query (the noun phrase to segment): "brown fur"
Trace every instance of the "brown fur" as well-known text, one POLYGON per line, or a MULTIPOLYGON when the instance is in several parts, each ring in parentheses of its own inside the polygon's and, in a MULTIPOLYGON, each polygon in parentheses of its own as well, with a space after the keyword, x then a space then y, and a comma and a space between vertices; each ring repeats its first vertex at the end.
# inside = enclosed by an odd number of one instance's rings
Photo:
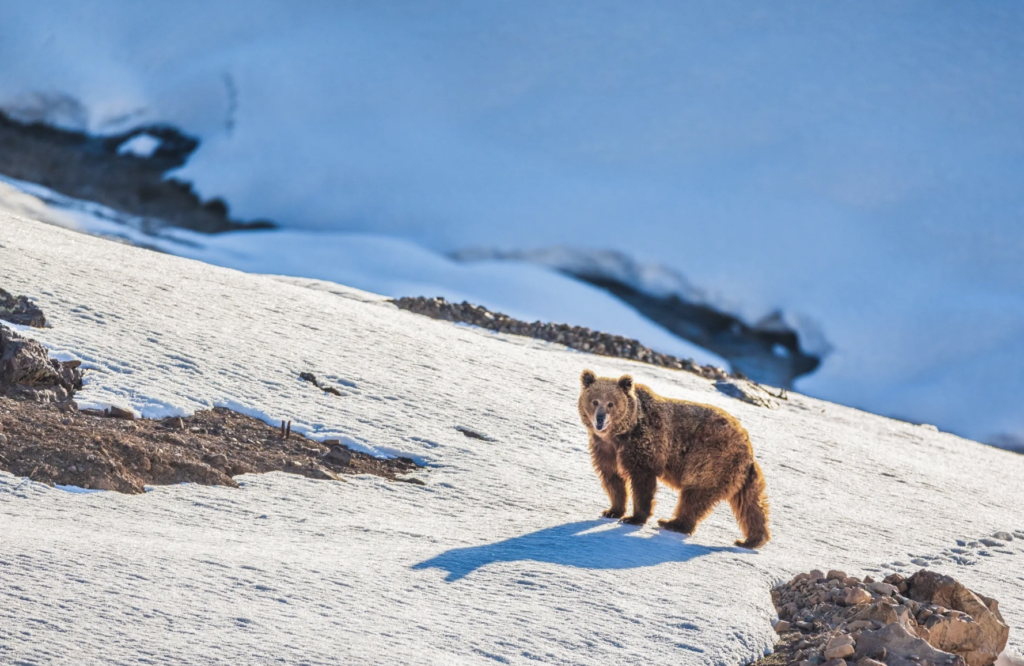
POLYGON ((581 375, 582 387, 578 406, 581 419, 589 431, 592 462, 612 505, 601 515, 639 526, 650 518, 658 480, 679 491, 679 500, 672 520, 658 520, 662 528, 690 534, 720 500, 728 500, 745 538, 735 545, 757 549, 770 539, 764 477, 754 456, 748 434, 736 418, 718 407, 662 397, 646 386, 635 384, 629 374, 617 379, 597 377, 589 369, 581 375), (632 495, 633 514, 625 518, 627 491, 632 495), (599 422, 605 427, 596 429, 599 422))

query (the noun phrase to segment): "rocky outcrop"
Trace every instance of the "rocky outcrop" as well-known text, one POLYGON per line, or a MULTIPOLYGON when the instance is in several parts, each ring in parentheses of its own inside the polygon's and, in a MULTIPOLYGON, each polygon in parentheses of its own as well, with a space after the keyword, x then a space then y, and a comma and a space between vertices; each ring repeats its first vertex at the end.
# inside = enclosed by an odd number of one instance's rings
POLYGON ((772 409, 778 408, 779 404, 776 399, 784 395, 781 391, 779 397, 772 394, 761 385, 751 381, 733 377, 729 379, 721 379, 715 382, 715 388, 721 393, 756 406, 772 409))
POLYGON ((20 325, 42 328, 46 326, 46 319, 41 309, 33 303, 25 296, 14 296, 0 287, 0 319, 20 325))
POLYGON ((50 358, 46 349, 38 342, 21 336, 5 326, 0 325, 0 394, 13 394, 25 397, 32 397, 41 402, 62 402, 67 400, 82 387, 82 374, 79 361, 63 362, 50 358))
POLYGON ((990 666, 1006 646, 1009 630, 999 613, 997 602, 972 592, 951 577, 924 570, 907 579, 895 573, 880 581, 867 577, 860 579, 836 570, 825 573, 815 569, 771 590, 780 619, 775 628, 781 637, 772 663, 783 664, 844 666, 848 664, 900 666, 990 666))
POLYGON ((556 343, 582 351, 607 356, 628 359, 659 366, 688 371, 712 380, 726 380, 730 375, 723 369, 708 365, 702 366, 690 359, 682 359, 654 351, 635 340, 577 326, 539 322, 528 323, 466 302, 459 304, 448 302, 444 298, 404 297, 391 301, 399 308, 436 319, 466 323, 497 332, 521 335, 556 343))
POLYGON ((953 578, 923 569, 907 580, 907 596, 915 601, 945 608, 972 618, 972 622, 959 621, 964 616, 941 614, 934 614, 924 619, 920 625, 925 630, 928 642, 937 648, 962 655, 969 666, 987 666, 993 663, 1005 647, 1010 630, 999 612, 997 601, 974 593, 953 578))
MULTIPOLYGON (((150 233, 164 226, 170 225, 205 233, 215 233, 246 229, 273 228, 273 224, 266 221, 244 222, 230 218, 227 204, 219 199, 203 201, 190 184, 168 176, 168 172, 182 166, 199 144, 199 140, 166 125, 141 126, 120 134, 94 135, 58 128, 23 110, 17 118, 0 111, 0 173, 11 178, 44 185, 49 189, 72 198, 98 203, 136 218, 143 231, 150 233), (157 144, 152 154, 146 157, 121 149, 138 136, 146 136, 157 144)), ((73 99, 44 100, 44 105, 63 102, 73 108, 79 104, 73 99)))

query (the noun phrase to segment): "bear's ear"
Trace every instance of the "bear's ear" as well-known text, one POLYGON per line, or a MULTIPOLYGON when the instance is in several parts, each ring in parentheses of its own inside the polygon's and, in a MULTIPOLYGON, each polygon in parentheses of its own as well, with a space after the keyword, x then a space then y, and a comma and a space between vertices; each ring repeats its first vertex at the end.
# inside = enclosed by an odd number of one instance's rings
POLYGON ((624 375, 618 380, 618 384, 621 389, 627 393, 629 393, 633 386, 633 378, 629 375, 624 375))
POLYGON ((590 386, 596 382, 596 376, 594 372, 590 370, 584 370, 581 375, 581 383, 584 388, 586 388, 590 386))

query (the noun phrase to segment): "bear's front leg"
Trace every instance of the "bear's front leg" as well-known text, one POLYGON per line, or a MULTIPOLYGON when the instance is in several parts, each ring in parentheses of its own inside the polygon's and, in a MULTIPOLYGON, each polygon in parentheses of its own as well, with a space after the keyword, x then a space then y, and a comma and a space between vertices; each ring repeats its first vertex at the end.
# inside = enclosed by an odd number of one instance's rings
POLYGON ((646 523, 652 512, 657 483, 657 477, 653 473, 633 471, 630 475, 630 488, 632 492, 633 514, 621 519, 621 522, 634 525, 642 525, 646 523))
POLYGON ((612 506, 600 515, 605 518, 619 518, 624 515, 626 506, 627 494, 625 481, 619 473, 617 458, 615 450, 602 441, 592 437, 591 442, 591 453, 595 469, 612 506))
POLYGON ((608 473, 602 471, 601 476, 602 483, 611 503, 611 507, 600 514, 605 518, 621 518, 625 512, 627 496, 625 481, 616 472, 608 473))

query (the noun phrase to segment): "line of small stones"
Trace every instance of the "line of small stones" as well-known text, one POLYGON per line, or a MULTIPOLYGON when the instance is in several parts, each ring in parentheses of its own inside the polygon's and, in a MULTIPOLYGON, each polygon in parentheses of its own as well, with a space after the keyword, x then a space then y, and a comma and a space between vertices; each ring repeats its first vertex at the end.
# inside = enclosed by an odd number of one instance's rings
POLYGON ((654 351, 635 340, 582 327, 536 321, 531 323, 515 319, 501 313, 491 312, 485 307, 464 302, 460 304, 446 301, 443 297, 403 297, 391 301, 400 308, 418 314, 441 320, 466 323, 497 332, 524 336, 564 345, 577 350, 604 356, 628 359, 658 366, 687 371, 713 380, 726 379, 729 375, 724 369, 708 365, 702 366, 691 359, 682 359, 654 351))

